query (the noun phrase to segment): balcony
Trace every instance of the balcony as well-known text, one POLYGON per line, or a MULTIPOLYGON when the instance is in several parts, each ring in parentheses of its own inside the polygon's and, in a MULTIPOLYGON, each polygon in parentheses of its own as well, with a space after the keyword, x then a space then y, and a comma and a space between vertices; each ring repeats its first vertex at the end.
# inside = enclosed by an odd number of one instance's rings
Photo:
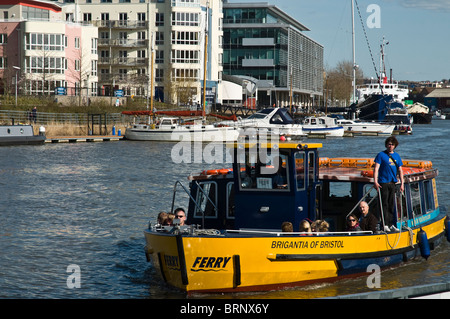
POLYGON ((112 65, 131 66, 129 67, 138 66, 148 66, 148 58, 126 57, 118 57, 114 58, 106 57, 100 57, 98 61, 98 65, 112 65))
POLYGON ((119 29, 147 29, 148 27, 148 21, 139 21, 135 20, 131 21, 127 20, 94 20, 93 19, 92 24, 100 29, 104 28, 119 29))
POLYGON ((112 47, 133 48, 144 47, 147 48, 148 46, 148 40, 124 39, 98 39, 98 46, 101 47, 112 47))

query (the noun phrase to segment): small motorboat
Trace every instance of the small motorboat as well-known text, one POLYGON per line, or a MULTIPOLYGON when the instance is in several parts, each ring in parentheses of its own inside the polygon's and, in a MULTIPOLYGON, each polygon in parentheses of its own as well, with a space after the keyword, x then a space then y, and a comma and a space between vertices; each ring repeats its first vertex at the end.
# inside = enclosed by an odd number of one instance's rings
POLYGON ((375 122, 360 121, 356 120, 338 119, 337 122, 339 125, 343 126, 346 133, 349 132, 353 134, 360 135, 392 135, 393 131, 394 131, 395 125, 387 124, 383 124, 375 122))
POLYGON ((293 138, 306 137, 306 134, 304 133, 302 124, 296 123, 286 108, 268 108, 267 109, 263 109, 245 119, 238 118, 237 121, 226 121, 219 123, 223 125, 236 127, 240 129, 254 129, 258 132, 265 134, 275 134, 287 136, 293 138))
POLYGON ((311 135, 323 135, 327 137, 344 137, 344 127, 338 124, 337 119, 332 117, 324 116, 309 116, 304 119, 303 124, 303 130, 306 134, 311 135))

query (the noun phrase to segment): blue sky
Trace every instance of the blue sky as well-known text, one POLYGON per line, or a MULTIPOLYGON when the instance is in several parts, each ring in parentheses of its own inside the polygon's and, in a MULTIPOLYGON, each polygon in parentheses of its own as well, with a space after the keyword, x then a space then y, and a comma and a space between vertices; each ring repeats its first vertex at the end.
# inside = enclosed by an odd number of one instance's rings
MULTIPOLYGON (((443 79, 450 79, 450 0, 357 0, 377 69, 379 69, 380 47, 383 37, 390 43, 386 48, 386 66, 389 74, 389 69, 393 69, 394 80, 429 81, 439 81, 443 79), (377 11, 367 12, 371 5, 376 5, 377 11), (369 27, 368 21, 380 23, 369 27)), ((229 2, 266 2, 277 6, 310 29, 306 35, 318 42, 324 46, 324 62, 326 68, 333 68, 341 61, 352 61, 351 16, 351 0, 229 0, 229 2)), ((358 13, 355 7, 356 49, 356 61, 366 77, 375 77, 375 71, 363 31, 358 13)))

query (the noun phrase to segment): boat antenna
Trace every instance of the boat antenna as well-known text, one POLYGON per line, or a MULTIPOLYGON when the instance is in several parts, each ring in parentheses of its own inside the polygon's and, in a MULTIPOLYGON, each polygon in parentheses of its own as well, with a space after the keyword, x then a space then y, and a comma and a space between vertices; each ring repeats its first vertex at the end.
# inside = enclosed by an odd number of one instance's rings
POLYGON ((206 86, 207 80, 206 82, 207 74, 207 62, 208 54, 207 50, 208 44, 208 26, 209 20, 208 22, 209 8, 209 2, 208 0, 206 6, 205 27, 205 35, 204 56, 204 70, 203 91, 203 110, 202 114, 203 116, 203 120, 205 120, 206 114, 206 86))

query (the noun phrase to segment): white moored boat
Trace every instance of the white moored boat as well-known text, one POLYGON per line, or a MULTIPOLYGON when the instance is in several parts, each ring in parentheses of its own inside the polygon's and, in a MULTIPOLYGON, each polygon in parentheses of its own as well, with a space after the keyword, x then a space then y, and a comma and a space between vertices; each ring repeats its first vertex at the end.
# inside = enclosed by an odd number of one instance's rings
POLYGON ((283 108, 268 108, 259 111, 245 119, 239 119, 236 121, 229 121, 221 122, 222 125, 233 126, 242 129, 254 128, 259 132, 263 132, 272 133, 294 137, 302 136, 306 136, 302 128, 302 124, 295 123, 295 121, 289 113, 287 109, 283 108))
POLYGON ((356 121, 344 119, 337 120, 338 124, 344 127, 345 132, 350 132, 354 134, 363 135, 392 135, 393 131, 394 131, 395 125, 387 124, 383 124, 375 122, 368 122, 360 121, 356 120, 356 121))
POLYGON ((195 142, 231 142, 236 141, 239 135, 239 131, 235 128, 231 127, 217 127, 213 125, 205 125, 200 122, 190 125, 181 125, 179 118, 163 117, 154 124, 148 123, 133 124, 126 129, 125 137, 127 140, 144 141, 150 141, 195 142))
POLYGON ((338 124, 336 119, 326 116, 320 116, 316 117, 310 116, 312 117, 306 117, 303 123, 303 132, 309 135, 324 135, 328 137, 344 137, 344 128, 338 124))

